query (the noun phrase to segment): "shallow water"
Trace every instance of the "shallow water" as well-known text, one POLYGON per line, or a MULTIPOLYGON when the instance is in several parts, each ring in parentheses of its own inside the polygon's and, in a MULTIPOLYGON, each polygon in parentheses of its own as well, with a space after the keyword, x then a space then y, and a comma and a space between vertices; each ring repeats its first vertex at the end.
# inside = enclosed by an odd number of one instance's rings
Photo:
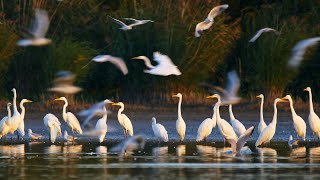
POLYGON ((219 178, 238 178, 242 179, 273 178, 290 178, 299 179, 320 178, 320 147, 314 146, 314 143, 308 143, 304 146, 294 148, 290 149, 286 143, 272 143, 270 147, 266 148, 254 148, 251 142, 248 147, 252 150, 252 154, 237 156, 230 154, 230 147, 223 148, 223 143, 210 143, 199 145, 193 142, 182 144, 174 142, 170 142, 166 144, 147 143, 144 150, 138 151, 131 155, 120 157, 116 154, 107 151, 115 144, 113 142, 106 145, 102 145, 86 143, 80 144, 62 144, 52 145, 42 142, 28 142, 23 144, 0 145, 0 178, 13 177, 20 179, 27 179, 44 178, 53 179, 57 178, 62 179, 70 178, 83 179, 100 179, 105 178, 128 179, 154 178, 161 179, 173 179, 202 178, 206 179, 219 178))

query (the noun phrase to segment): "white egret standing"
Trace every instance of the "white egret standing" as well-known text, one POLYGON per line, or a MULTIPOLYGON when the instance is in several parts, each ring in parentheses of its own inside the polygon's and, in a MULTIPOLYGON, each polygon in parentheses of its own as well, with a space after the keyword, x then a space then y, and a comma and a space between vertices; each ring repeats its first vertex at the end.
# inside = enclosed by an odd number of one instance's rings
POLYGON ((258 138, 255 144, 255 146, 259 146, 265 144, 267 144, 272 139, 274 135, 276 130, 277 118, 277 108, 276 106, 278 102, 287 102, 284 100, 279 99, 281 98, 276 98, 274 102, 274 113, 272 122, 260 133, 258 138))
POLYGON ((25 110, 24 103, 29 103, 33 101, 27 99, 23 99, 22 101, 21 99, 20 106, 21 111, 19 119, 20 122, 17 130, 19 134, 23 137, 25 135, 24 124, 25 110))
POLYGON ((197 132, 197 136, 196 141, 198 142, 203 140, 206 141, 206 138, 211 134, 212 130, 216 125, 216 104, 213 109, 213 113, 212 118, 208 118, 203 121, 200 125, 197 132))
POLYGON ((185 137, 186 126, 185 122, 182 117, 181 111, 182 95, 183 94, 179 93, 175 95, 173 95, 173 97, 177 97, 179 98, 178 109, 178 118, 176 122, 176 129, 179 135, 180 139, 180 141, 183 141, 185 137))
POLYGON ((166 130, 164 126, 158 123, 156 123, 156 119, 154 116, 152 119, 152 129, 154 133, 155 136, 160 140, 166 142, 168 142, 168 135, 166 130))
POLYGON ((53 143, 54 143, 56 139, 57 136, 61 136, 62 135, 60 126, 61 124, 58 119, 57 117, 50 113, 46 115, 43 119, 45 127, 48 129, 49 133, 49 138, 52 144, 53 143))
POLYGON ((32 133, 34 132, 30 129, 29 128, 26 136, 26 137, 32 139, 32 140, 36 140, 42 138, 42 135, 36 133, 32 133))
POLYGON ((113 102, 107 99, 104 101, 105 105, 103 107, 104 114, 103 117, 98 120, 95 127, 95 131, 99 132, 98 133, 99 142, 102 143, 106 135, 107 131, 107 110, 105 106, 107 105, 105 104, 113 103, 113 102))
MULTIPOLYGON (((12 102, 13 108, 13 114, 11 118, 10 133, 10 134, 14 135, 14 133, 18 128, 20 121, 20 114, 17 108, 16 99, 17 98, 16 89, 14 88, 10 91, 12 91, 14 96, 13 97, 13 104, 12 102)), ((19 133, 18 136, 19 138, 19 133)), ((12 136, 11 139, 12 141, 12 136)))
POLYGON ((133 136, 134 132, 133 133, 133 128, 132 124, 130 120, 126 115, 122 113, 124 109, 124 104, 121 102, 117 102, 119 103, 112 103, 113 106, 120 106, 120 109, 118 111, 118 120, 121 126, 123 127, 124 133, 125 138, 127 138, 127 135, 133 136))
POLYGON ((309 93, 309 101, 310 111, 308 119, 310 127, 313 133, 317 135, 318 139, 320 139, 320 120, 316 113, 315 114, 313 106, 312 95, 311 89, 312 88, 308 87, 303 90, 306 91, 309 93))
POLYGON ((297 134, 297 136, 300 136, 305 142, 306 132, 306 124, 304 120, 298 115, 296 113, 293 106, 293 101, 290 95, 287 95, 284 97, 280 99, 287 100, 288 100, 290 104, 290 107, 292 115, 293 122, 294 128, 297 134))
POLYGON ((61 97, 54 100, 58 100, 66 102, 65 103, 63 107, 62 115, 64 120, 68 125, 71 128, 73 137, 74 137, 74 131, 78 132, 80 134, 84 133, 83 132, 80 126, 80 124, 78 120, 74 114, 70 112, 66 112, 66 107, 68 106, 68 102, 66 98, 65 97, 61 97))
POLYGON ((260 98, 261 98, 260 111, 260 121, 258 127, 258 133, 260 134, 263 130, 263 129, 267 127, 267 126, 264 120, 263 113, 264 96, 263 94, 259 94, 261 95, 255 97, 260 98))
POLYGON ((230 122, 234 130, 237 135, 237 136, 241 136, 245 131, 246 133, 246 129, 245 127, 240 121, 236 119, 232 111, 232 104, 230 104, 229 107, 230 122))
POLYGON ((263 28, 259 30, 258 30, 254 36, 248 41, 251 42, 255 42, 257 38, 258 39, 261 35, 262 33, 269 32, 273 32, 277 35, 279 35, 279 32, 277 30, 270 28, 263 28))
POLYGON ((11 111, 10 109, 11 103, 8 103, 7 106, 7 113, 8 113, 6 117, 2 118, 0 122, 0 138, 1 138, 10 132, 10 127, 12 122, 11 117, 11 111))

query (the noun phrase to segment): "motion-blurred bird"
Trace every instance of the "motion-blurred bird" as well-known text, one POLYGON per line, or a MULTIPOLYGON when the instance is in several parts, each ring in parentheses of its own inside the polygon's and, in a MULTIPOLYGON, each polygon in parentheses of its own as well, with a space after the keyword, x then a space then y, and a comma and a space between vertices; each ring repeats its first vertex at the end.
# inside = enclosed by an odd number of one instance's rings
POLYGON ((115 22, 123 27, 119 28, 120 29, 125 31, 130 30, 135 26, 136 26, 148 23, 149 22, 155 22, 151 20, 138 20, 131 18, 124 18, 122 19, 133 21, 133 23, 129 25, 128 25, 117 19, 110 16, 107 16, 110 18, 115 22))
POLYGON ((148 69, 143 71, 146 73, 150 73, 149 74, 164 76, 173 75, 180 75, 182 74, 178 68, 167 55, 162 54, 159 52, 154 52, 153 54, 154 62, 155 60, 158 64, 157 66, 153 66, 151 63, 150 59, 145 56, 140 56, 132 58, 133 59, 139 59, 143 60, 148 69))
POLYGON ((201 22, 196 25, 195 32, 195 37, 200 37, 202 32, 202 31, 207 30, 213 25, 213 22, 212 21, 208 22, 205 22, 203 21, 201 22))
POLYGON ((320 42, 320 37, 315 37, 307 39, 298 42, 294 47, 292 50, 292 54, 290 60, 288 62, 288 67, 293 68, 297 68, 300 64, 303 59, 303 57, 305 53, 305 51, 308 47, 313 46, 318 43, 319 40, 320 42))
POLYGON ((28 30, 27 31, 27 36, 28 34, 29 38, 19 40, 17 43, 20 46, 31 46, 29 45, 36 46, 41 46, 46 45, 51 43, 51 39, 44 38, 49 27, 49 20, 48 16, 47 11, 40 9, 35 9, 35 18, 33 21, 32 27, 28 30))
POLYGON ((251 42, 255 42, 257 38, 258 39, 261 35, 262 33, 269 32, 273 32, 277 35, 279 35, 279 32, 277 30, 270 28, 263 28, 259 30, 258 30, 254 36, 248 41, 251 42))
POLYGON ((241 150, 245 144, 252 134, 254 130, 254 129, 253 125, 252 127, 248 128, 249 129, 245 131, 238 139, 239 140, 237 140, 230 138, 226 138, 227 140, 231 145, 233 153, 239 154, 241 151, 241 150))
POLYGON ((70 95, 75 94, 83 90, 82 89, 82 88, 73 85, 76 79, 76 75, 69 71, 60 71, 56 73, 56 77, 53 81, 54 87, 48 88, 47 91, 56 92, 56 93, 65 94, 63 95, 68 94, 70 95))
POLYGON ((26 136, 26 137, 31 139, 34 140, 41 139, 42 137, 42 135, 35 133, 30 129, 29 128, 26 136))
POLYGON ((128 70, 126 65, 122 58, 116 57, 109 55, 99 55, 95 57, 92 60, 92 61, 101 63, 105 62, 109 62, 113 64, 119 69, 121 70, 121 71, 124 75, 128 74, 128 70))
POLYGON ((113 147, 109 150, 112 152, 117 152, 120 157, 124 156, 129 153, 131 153, 136 150, 139 149, 143 149, 145 145, 145 138, 141 135, 137 135, 130 137, 123 141, 114 147, 113 147))

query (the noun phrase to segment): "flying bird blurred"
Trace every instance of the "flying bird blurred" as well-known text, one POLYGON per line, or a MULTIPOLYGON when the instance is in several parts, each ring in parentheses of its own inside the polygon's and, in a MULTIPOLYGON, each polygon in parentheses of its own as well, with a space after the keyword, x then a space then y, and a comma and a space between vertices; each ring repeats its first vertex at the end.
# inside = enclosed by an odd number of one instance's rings
POLYGON ((22 46, 31 46, 29 45, 36 46, 41 46, 46 45, 51 43, 51 39, 45 38, 45 36, 49 27, 49 20, 47 11, 40 9, 35 9, 35 17, 33 21, 32 27, 28 30, 24 30, 26 31, 25 35, 30 37, 28 38, 19 40, 17 43, 17 45, 22 46))
POLYGON ((262 33, 269 32, 273 32, 277 35, 281 34, 276 30, 271 28, 264 28, 262 29, 261 29, 258 31, 256 33, 249 41, 250 42, 255 42, 257 38, 258 39, 260 37, 262 33))
POLYGON ((319 40, 320 42, 320 37, 315 37, 307 39, 298 42, 294 47, 292 50, 292 54, 290 60, 288 62, 288 67, 293 68, 297 68, 300 64, 303 59, 303 57, 305 53, 305 51, 308 47, 313 46, 318 43, 319 40))
POLYGON ((144 149, 145 143, 145 138, 141 135, 136 135, 131 137, 130 137, 114 147, 113 147, 109 150, 112 152, 117 152, 120 157, 124 156, 129 153, 131 153, 136 150, 139 149, 144 149))
POLYGON ((254 130, 254 129, 253 125, 252 127, 248 128, 249 129, 245 131, 238 139, 238 140, 233 139, 231 138, 227 138, 227 140, 231 145, 233 153, 239 154, 241 151, 241 150, 245 144, 252 134, 254 130))
POLYGON ((107 16, 111 19, 118 24, 121 25, 121 29, 120 27, 119 29, 127 31, 127 30, 131 30, 134 26, 136 26, 148 23, 149 22, 155 22, 151 20, 139 20, 132 18, 122 18, 125 20, 133 21, 133 23, 129 25, 128 25, 117 19, 110 16, 107 16))
POLYGON ((92 61, 101 63, 105 62, 109 62, 113 64, 118 68, 121 70, 124 75, 128 74, 128 70, 126 65, 122 58, 116 57, 114 57, 110 55, 99 55, 95 57, 92 60, 92 61))
POLYGON ((208 22, 203 21, 201 22, 196 25, 195 32, 195 37, 199 37, 202 35, 199 33, 202 33, 202 31, 207 30, 211 27, 213 23, 212 21, 208 22))
POLYGON ((151 63, 150 59, 145 56, 141 56, 130 58, 133 59, 138 59, 143 60, 148 69, 143 71, 146 73, 162 76, 176 75, 180 75, 182 74, 178 68, 167 55, 162 54, 159 52, 154 52, 153 55, 154 61, 158 62, 158 64, 157 66, 153 66, 151 63))
POLYGON ((54 87, 48 88, 47 91, 56 92, 56 93, 65 94, 75 94, 83 90, 82 89, 82 88, 73 85, 76 79, 76 75, 69 71, 60 71, 56 73, 56 77, 53 81, 54 87))

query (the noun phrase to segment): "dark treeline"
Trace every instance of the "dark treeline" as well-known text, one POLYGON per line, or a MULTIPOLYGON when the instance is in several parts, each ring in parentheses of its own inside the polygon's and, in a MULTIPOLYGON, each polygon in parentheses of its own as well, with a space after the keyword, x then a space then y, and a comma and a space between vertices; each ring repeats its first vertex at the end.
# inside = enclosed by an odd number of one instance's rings
POLYGON ((50 94, 45 90, 50 86, 56 72, 60 70, 68 70, 77 74, 77 84, 85 89, 77 95, 76 99, 87 100, 109 98, 137 104, 155 104, 172 102, 171 94, 178 92, 184 93, 188 104, 202 102, 205 92, 198 84, 205 81, 218 85, 224 85, 226 73, 230 70, 236 69, 242 80, 241 96, 250 99, 263 92, 270 99, 290 93, 297 97, 305 98, 307 94, 302 91, 307 85, 315 89, 315 100, 319 99, 320 93, 316 93, 320 87, 319 78, 319 53, 316 46, 307 51, 303 65, 295 71, 286 68, 286 64, 291 54, 292 47, 301 39, 318 36, 320 31, 320 1, 310 0, 269 0, 253 1, 233 0, 229 1, 207 0, 65 0, 61 1, 47 0, 1 0, 0 19, 0 88, 0 97, 9 97, 11 88, 16 87, 19 93, 19 97, 41 98, 50 94), (54 41, 51 45, 44 47, 32 47, 22 48, 17 46, 16 42, 19 38, 19 29, 30 25, 35 7, 45 9, 49 12, 51 22, 47 36, 54 41), (159 77, 143 73, 144 65, 142 61, 130 60, 133 56, 145 55, 151 58, 154 51, 159 51, 169 56, 182 72, 182 76, 159 77), (229 9, 215 19, 214 25, 199 38, 194 38, 194 30, 197 23, 205 19, 212 7, 225 3, 229 3, 229 9), (119 70, 109 63, 101 64, 90 63, 88 67, 82 69, 96 54, 108 54, 121 57, 126 61, 129 71, 128 76, 123 76, 119 70), (136 27, 130 31, 118 30, 119 26, 108 18, 109 15, 116 18, 131 17, 139 19, 151 19, 156 22, 136 27), (247 43, 257 30, 265 27, 271 27, 279 30, 282 35, 278 36, 271 33, 262 35, 255 43, 247 43))

